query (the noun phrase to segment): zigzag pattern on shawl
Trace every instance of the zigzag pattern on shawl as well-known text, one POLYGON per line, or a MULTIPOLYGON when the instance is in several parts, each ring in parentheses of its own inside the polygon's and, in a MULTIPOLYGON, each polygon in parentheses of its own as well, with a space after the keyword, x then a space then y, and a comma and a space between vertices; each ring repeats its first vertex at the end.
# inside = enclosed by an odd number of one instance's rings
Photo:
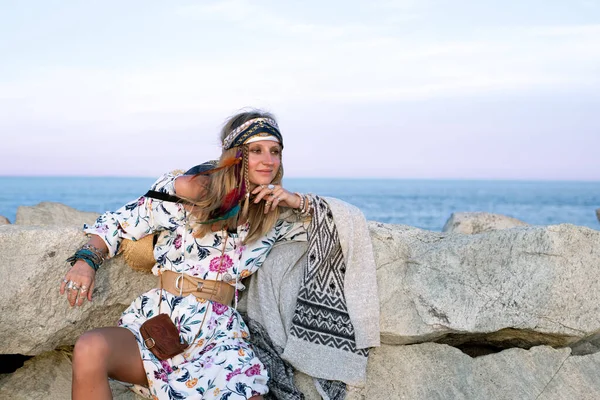
POLYGON ((312 196, 313 212, 312 221, 308 229, 308 241, 307 264, 305 268, 303 280, 298 296, 290 331, 291 335, 308 342, 326 346, 354 353, 366 357, 369 349, 356 349, 355 332, 348 313, 344 291, 344 280, 346 267, 337 231, 330 208, 326 201, 317 196, 312 196))

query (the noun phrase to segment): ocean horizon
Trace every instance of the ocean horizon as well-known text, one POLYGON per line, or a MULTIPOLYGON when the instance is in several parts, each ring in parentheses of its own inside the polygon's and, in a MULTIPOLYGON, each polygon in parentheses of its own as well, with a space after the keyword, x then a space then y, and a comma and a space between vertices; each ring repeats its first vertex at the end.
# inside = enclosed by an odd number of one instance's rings
MULTIPOLYGON (((387 178, 284 178, 284 186, 291 191, 316 194, 338 198, 354 205, 363 211, 367 219, 386 223, 407 225, 440 232, 451 213, 478 211, 501 214, 513 217, 532 225, 548 225, 566 223, 583 226, 598 230, 600 226, 594 211, 600 207, 600 181, 470 180, 399 179, 387 178)), ((58 202, 83 211, 102 212, 115 209, 145 193, 156 178, 133 177, 15 176, 0 176, 0 214, 14 223, 18 206, 31 206, 45 201, 58 202)))

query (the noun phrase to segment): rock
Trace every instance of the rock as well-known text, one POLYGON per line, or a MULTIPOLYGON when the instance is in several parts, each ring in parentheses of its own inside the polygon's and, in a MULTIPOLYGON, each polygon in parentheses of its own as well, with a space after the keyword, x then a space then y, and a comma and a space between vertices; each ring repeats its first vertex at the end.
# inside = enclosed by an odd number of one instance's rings
POLYGON ((526 227, 490 232, 483 235, 450 235, 406 227, 371 222, 370 227, 378 271, 378 282, 381 311, 380 325, 382 342, 390 344, 406 344, 433 341, 439 341, 454 345, 475 345, 499 347, 528 347, 545 344, 557 347, 573 345, 600 331, 600 268, 600 231, 565 224, 545 227, 526 227))
POLYGON ((67 270, 66 259, 87 240, 79 227, 50 227, 6 225, 0 227, 0 275, 3 287, 0 293, 0 354, 13 354, 37 355, 63 345, 73 345, 77 337, 84 331, 100 326, 115 326, 121 313, 135 297, 156 285, 156 277, 148 273, 135 272, 125 265, 121 256, 106 262, 97 273, 96 286, 92 303, 84 303, 83 307, 70 308, 65 297, 59 295, 59 284, 67 270))
POLYGON ((444 232, 453 233, 474 234, 528 225, 524 222, 511 217, 502 215, 482 212, 463 212, 459 213, 453 213, 445 224, 442 230, 444 232))
POLYGON ((317 391, 314 383, 313 378, 299 371, 295 371, 294 378, 294 382, 296 386, 305 396, 305 400, 321 400, 322 398, 317 391))
MULTIPOLYGON (((67 400, 71 399, 72 370, 70 356, 66 351, 51 351, 33 358, 25 363, 23 367, 11 374, 7 374, 0 378, 0 398, 15 400, 67 400)), ((120 383, 111 380, 110 384, 114 400, 139 400, 143 399, 127 389, 120 383)))
POLYGON ((94 222, 100 214, 92 212, 83 212, 62 204, 53 202, 42 202, 34 206, 20 206, 17 210, 15 224, 20 225, 40 225, 63 226, 77 226, 81 228, 84 224, 89 224, 94 222))
POLYGON ((378 399, 388 398, 412 400, 429 399, 486 399, 490 400, 511 399, 533 400, 538 399, 600 399, 600 353, 586 356, 570 356, 570 349, 556 349, 546 346, 535 347, 529 350, 519 349, 508 349, 499 353, 476 358, 472 358, 453 347, 432 343, 403 346, 393 346, 385 345, 372 351, 369 360, 367 384, 363 390, 364 399, 378 399))
MULTIPOLYGON (((294 382, 297 388, 302 392, 304 396, 304 400, 322 400, 322 398, 315 386, 314 379, 310 376, 298 371, 295 371, 294 378, 294 382)), ((345 400, 364 400, 363 393, 364 389, 362 388, 351 386, 347 386, 347 391, 345 400)))
POLYGON ((3 216, 0 216, 0 225, 7 225, 11 224, 9 219, 3 216))
POLYGON ((600 208, 596 210, 596 214, 597 218, 599 221, 600 223, 600 208))

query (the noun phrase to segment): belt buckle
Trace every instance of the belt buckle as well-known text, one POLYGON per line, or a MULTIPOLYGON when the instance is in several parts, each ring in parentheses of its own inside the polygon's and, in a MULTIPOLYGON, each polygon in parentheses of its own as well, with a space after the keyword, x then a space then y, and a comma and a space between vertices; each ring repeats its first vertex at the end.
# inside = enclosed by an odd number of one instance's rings
POLYGON ((181 291, 183 289, 179 287, 179 283, 180 281, 183 277, 184 276, 181 275, 177 276, 177 277, 175 281, 175 287, 176 289, 181 291))
POLYGON ((151 349, 156 346, 154 345, 156 344, 154 339, 150 337, 150 338, 145 339, 143 343, 144 343, 144 345, 147 349, 151 349))
POLYGON ((196 291, 201 292, 202 292, 202 289, 204 285, 204 282, 200 281, 199 282, 198 280, 197 285, 196 291))

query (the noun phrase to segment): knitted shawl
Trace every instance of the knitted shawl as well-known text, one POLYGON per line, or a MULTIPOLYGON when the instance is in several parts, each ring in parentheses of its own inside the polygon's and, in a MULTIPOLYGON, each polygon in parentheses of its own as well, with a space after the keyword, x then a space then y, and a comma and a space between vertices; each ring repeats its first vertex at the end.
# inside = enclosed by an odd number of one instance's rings
POLYGON ((275 247, 260 270, 253 276, 248 288, 247 301, 248 317, 263 326, 283 359, 297 369, 313 377, 328 380, 342 381, 351 385, 361 386, 365 383, 368 348, 379 345, 379 306, 374 262, 371 243, 365 219, 358 209, 342 201, 312 196, 314 210, 312 220, 307 229, 309 245, 297 243, 283 244, 275 247))

